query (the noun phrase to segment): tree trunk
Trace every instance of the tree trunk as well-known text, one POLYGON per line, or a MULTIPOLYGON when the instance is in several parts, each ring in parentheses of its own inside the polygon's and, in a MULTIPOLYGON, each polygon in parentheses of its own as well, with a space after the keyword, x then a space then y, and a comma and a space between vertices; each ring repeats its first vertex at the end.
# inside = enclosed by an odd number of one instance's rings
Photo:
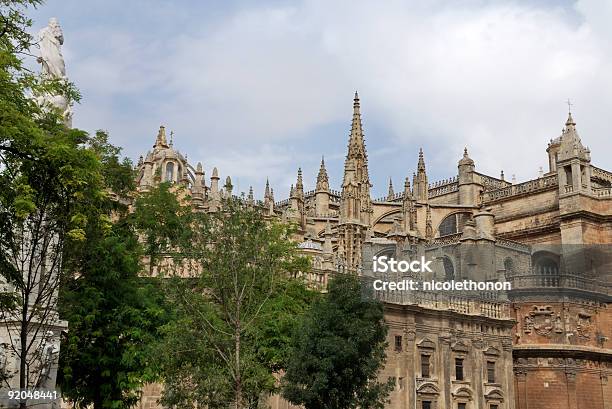
MULTIPOLYGON (((22 307, 21 316, 20 341, 20 360, 19 383, 20 390, 26 390, 28 385, 27 384, 27 345, 28 325, 27 320, 29 295, 26 291, 27 296, 26 296, 22 307)), ((19 407, 23 409, 27 408, 27 399, 21 399, 19 407)))
POLYGON ((235 330, 235 350, 236 382, 235 389, 236 409, 242 409, 242 382, 241 378, 240 357, 240 344, 241 340, 240 335, 240 327, 238 323, 235 330))

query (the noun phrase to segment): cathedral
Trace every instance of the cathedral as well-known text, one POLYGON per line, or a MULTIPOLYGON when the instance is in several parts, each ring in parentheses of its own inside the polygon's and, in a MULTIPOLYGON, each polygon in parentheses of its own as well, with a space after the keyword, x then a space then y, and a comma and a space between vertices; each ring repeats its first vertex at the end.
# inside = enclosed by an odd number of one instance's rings
MULTIPOLYGON (((305 191, 301 169, 287 199, 276 201, 272 187, 267 183, 263 200, 255 200, 252 188, 244 198, 271 216, 299 225, 299 248, 312 259, 312 271, 304 273, 311 287, 324 291, 330 277, 337 273, 357 274, 366 281, 382 276, 372 268, 372 257, 384 255, 405 261, 425 256, 436 264, 433 273, 413 277, 418 279, 465 280, 512 283, 510 291, 414 292, 376 292, 376 296, 384 303, 386 320, 389 326, 387 360, 380 378, 395 377, 396 385, 387 407, 395 409, 612 409, 612 309, 612 177, 612 173, 592 164, 590 150, 583 145, 570 112, 560 136, 550 140, 546 151, 549 167, 536 178, 519 183, 480 173, 466 148, 457 163, 457 174, 433 183, 428 178, 425 154, 420 150, 415 171, 396 192, 390 181, 386 197, 372 198, 360 103, 356 92, 342 184, 337 191, 331 188, 325 164, 322 159, 314 191, 305 191)), ((152 149, 138 161, 136 179, 138 191, 147 191, 159 180, 182 184, 188 188, 194 208, 204 211, 217 211, 224 197, 235 195, 229 175, 220 185, 220 172, 213 168, 207 181, 202 164, 193 165, 174 147, 161 126, 152 149)), ((144 392, 140 408, 154 408, 162 387, 151 384, 144 392)), ((275 395, 269 401, 273 409, 285 409, 292 406, 275 395)))

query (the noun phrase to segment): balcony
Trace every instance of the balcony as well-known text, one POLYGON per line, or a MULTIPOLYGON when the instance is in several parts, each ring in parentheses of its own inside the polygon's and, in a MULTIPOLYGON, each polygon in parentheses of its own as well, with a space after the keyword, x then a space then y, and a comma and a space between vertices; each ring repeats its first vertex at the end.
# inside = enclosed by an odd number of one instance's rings
POLYGON ((579 275, 573 274, 531 274, 529 275, 522 275, 510 277, 508 279, 512 285, 512 290, 525 289, 550 288, 557 288, 578 290, 598 293, 612 296, 612 284, 598 280, 586 278, 579 275))

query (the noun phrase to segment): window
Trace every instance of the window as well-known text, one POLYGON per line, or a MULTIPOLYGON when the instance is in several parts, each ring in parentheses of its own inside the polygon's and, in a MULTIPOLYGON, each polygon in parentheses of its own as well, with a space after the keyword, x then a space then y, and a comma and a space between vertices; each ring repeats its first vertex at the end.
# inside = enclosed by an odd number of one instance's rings
POLYGON ((402 350, 402 336, 398 335, 396 335, 395 338, 395 351, 397 352, 401 352, 402 350))
POLYGON ((493 361, 487 361, 487 382, 490 383, 495 383, 495 362, 493 361))
POLYGON ((471 218, 471 213, 456 213, 448 216, 442 221, 438 228, 440 237, 454 234, 462 232, 466 222, 471 218))
POLYGON ((446 256, 442 258, 444 270, 445 272, 445 280, 450 281, 455 279, 454 269, 453 264, 450 258, 446 256))
POLYGON ((421 376, 424 378, 429 378, 430 374, 430 356, 428 355, 421 355, 421 376))
POLYGON ((455 379, 458 380, 464 380, 463 362, 463 358, 455 358, 455 379))
POLYGON ((430 409, 432 408, 431 401, 422 401, 422 409, 430 409))
POLYGON ((174 163, 172 162, 168 162, 166 165, 166 176, 165 181, 170 182, 174 181, 173 180, 174 170, 174 163))
POLYGON ((498 409, 498 405, 496 404, 491 404, 490 407, 490 409, 498 409))
POLYGON ((466 403, 458 403, 457 409, 466 409, 466 403))

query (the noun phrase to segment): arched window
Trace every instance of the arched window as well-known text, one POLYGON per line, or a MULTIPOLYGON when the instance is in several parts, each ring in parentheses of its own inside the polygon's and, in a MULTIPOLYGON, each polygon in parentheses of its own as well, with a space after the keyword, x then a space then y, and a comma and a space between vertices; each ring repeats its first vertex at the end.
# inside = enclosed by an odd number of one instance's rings
POLYGON ((445 256, 442 260, 445 274, 445 280, 447 281, 454 280, 455 278, 454 266, 450 258, 445 256))
POLYGON ((440 224, 438 229, 440 237, 455 234, 463 231, 465 224, 471 217, 471 213, 455 213, 446 217, 440 224))
POLYGON ((168 162, 166 165, 166 174, 165 181, 171 182, 174 181, 174 163, 172 162, 168 162))
POLYGON ((537 252, 532 257, 534 267, 534 271, 537 276, 539 276, 538 280, 538 284, 545 287, 554 287, 559 285, 559 257, 555 254, 547 252, 537 252))
POLYGON ((514 264, 513 260, 509 257, 504 260, 504 267, 506 276, 512 276, 514 273, 514 264))

